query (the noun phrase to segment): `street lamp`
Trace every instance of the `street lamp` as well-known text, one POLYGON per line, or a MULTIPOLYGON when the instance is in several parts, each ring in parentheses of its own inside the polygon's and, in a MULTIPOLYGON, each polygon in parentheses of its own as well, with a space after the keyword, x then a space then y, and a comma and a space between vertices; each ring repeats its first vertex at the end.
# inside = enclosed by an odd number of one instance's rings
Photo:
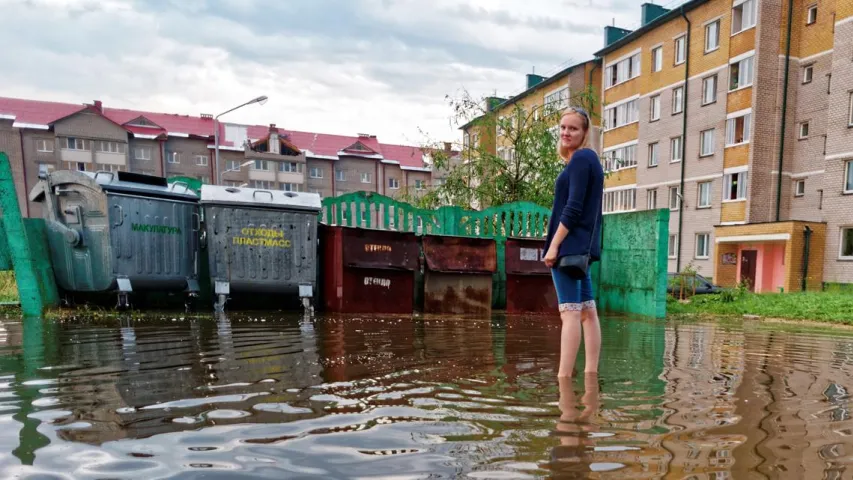
POLYGON ((221 113, 215 117, 215 158, 216 180, 217 185, 221 185, 221 177, 222 173, 219 172, 219 125, 218 118, 221 116, 248 105, 256 103, 263 105, 268 100, 268 96, 260 96, 243 104, 221 113))
POLYGON ((254 163, 254 160, 249 160, 239 165, 238 167, 224 170, 222 173, 223 174, 232 172, 236 172, 240 171, 242 167, 246 167, 254 163))

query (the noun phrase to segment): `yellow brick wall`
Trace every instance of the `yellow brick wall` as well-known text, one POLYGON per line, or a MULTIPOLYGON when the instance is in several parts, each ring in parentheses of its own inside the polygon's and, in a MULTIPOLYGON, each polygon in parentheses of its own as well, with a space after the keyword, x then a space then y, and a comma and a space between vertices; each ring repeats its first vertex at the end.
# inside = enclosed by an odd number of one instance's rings
POLYGON ((749 159, 749 144, 726 148, 724 154, 724 168, 729 168, 748 165, 749 159))
MULTIPOLYGON (((794 26, 799 25, 800 35, 799 47, 796 56, 800 58, 805 58, 815 54, 823 52, 833 48, 834 37, 833 30, 835 20, 832 14, 835 9, 836 0, 818 0, 818 13, 816 23, 806 26, 806 9, 808 5, 812 5, 814 1, 804 2, 801 0, 794 4, 801 3, 799 11, 795 10, 795 20, 794 26)), ((838 3, 853 3, 849 0, 842 0, 838 3)))
MULTIPOLYGON (((730 4, 724 1, 711 1, 688 13, 692 25, 691 32, 690 65, 690 76, 692 77, 722 65, 728 63, 731 26, 730 4), (705 23, 720 16, 719 49, 706 54, 704 50, 705 42, 705 23)), ((725 72, 721 77, 725 77, 725 72)))
POLYGON ((604 137, 604 149, 614 145, 618 145, 638 138, 639 126, 638 122, 605 132, 604 137))
POLYGON ((622 186, 636 184, 637 182, 637 168, 630 168, 632 169, 621 170, 613 173, 605 179, 605 188, 609 188, 622 186))
MULTIPOLYGON (((743 88, 745 89, 737 90, 728 94, 727 103, 727 112, 731 113, 743 110, 752 107, 752 102, 753 88, 743 88)), ((723 80, 728 86, 728 76, 725 76, 723 80)), ((755 116, 753 116, 751 121, 754 126, 755 116)), ((758 82, 758 78, 756 78, 754 84, 758 82)))
POLYGON ((721 222, 729 222, 746 221, 746 202, 742 201, 740 202, 730 202, 722 204, 721 213, 721 222))
POLYGON ((836 22, 840 21, 853 16, 853 3, 848 0, 836 0, 835 5, 836 18, 836 22))
MULTIPOLYGON (((740 55, 755 49, 755 38, 756 28, 751 28, 732 37, 729 52, 730 58, 740 55)), ((729 28, 729 35, 731 31, 729 28)))
POLYGON ((737 244, 724 243, 726 244, 715 244, 715 255, 714 284, 726 287, 732 287, 736 285, 737 281, 737 264, 731 265, 722 265, 722 256, 725 254, 734 254, 736 259, 738 252, 738 248, 737 244))

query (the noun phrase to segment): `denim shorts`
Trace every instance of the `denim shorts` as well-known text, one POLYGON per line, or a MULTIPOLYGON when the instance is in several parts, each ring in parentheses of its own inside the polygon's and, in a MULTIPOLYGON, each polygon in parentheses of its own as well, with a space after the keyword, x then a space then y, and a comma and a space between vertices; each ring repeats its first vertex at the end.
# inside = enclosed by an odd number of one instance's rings
POLYGON ((556 268, 551 268, 551 272, 558 299, 559 311, 579 311, 595 307, 594 294, 589 270, 585 278, 580 280, 572 278, 567 274, 556 268))

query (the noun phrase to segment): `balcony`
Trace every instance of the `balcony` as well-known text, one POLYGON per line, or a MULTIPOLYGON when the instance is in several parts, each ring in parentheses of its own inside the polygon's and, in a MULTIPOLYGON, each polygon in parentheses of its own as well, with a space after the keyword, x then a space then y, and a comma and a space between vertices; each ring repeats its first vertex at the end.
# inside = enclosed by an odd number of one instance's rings
POLYGON ((64 162, 85 163, 92 163, 92 152, 88 150, 80 150, 74 149, 62 148, 60 155, 60 160, 64 162))

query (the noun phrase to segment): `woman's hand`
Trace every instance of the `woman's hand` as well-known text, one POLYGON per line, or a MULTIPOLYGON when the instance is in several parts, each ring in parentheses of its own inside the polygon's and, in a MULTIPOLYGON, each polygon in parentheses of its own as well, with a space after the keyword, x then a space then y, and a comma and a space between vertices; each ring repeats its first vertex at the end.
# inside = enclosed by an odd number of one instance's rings
POLYGON ((547 252, 543 259, 543 263, 550 268, 554 268, 553 267, 556 263, 557 258, 558 250, 551 247, 547 252))

